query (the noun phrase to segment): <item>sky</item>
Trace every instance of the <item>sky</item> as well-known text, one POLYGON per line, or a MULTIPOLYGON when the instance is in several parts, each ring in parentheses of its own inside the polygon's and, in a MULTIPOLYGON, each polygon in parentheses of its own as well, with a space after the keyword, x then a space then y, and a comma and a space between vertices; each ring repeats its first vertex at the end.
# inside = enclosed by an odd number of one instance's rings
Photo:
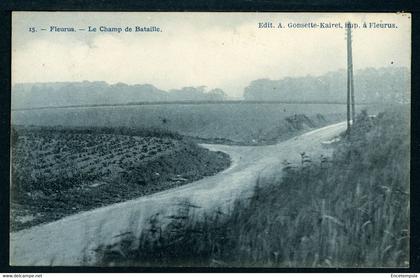
POLYGON ((163 90, 177 89, 188 86, 206 86, 210 89, 221 88, 232 98, 241 97, 244 88, 253 80, 264 78, 273 79, 311 75, 317 76, 328 72, 346 68, 346 50, 345 29, 335 28, 324 29, 286 28, 289 23, 331 23, 352 21, 360 26, 365 22, 395 23, 398 28, 353 28, 353 58, 355 70, 370 67, 410 67, 411 55, 411 14, 379 13, 192 13, 146 13, 130 12, 126 13, 94 12, 14 12, 12 18, 12 83, 33 82, 90 81, 105 81, 111 84, 121 82, 129 84, 151 84, 163 90), (161 28, 162 32, 147 33, 137 32, 49 32, 51 26, 64 27, 73 27, 77 30, 103 26, 116 28, 154 26, 161 28), (259 23, 272 22, 274 28, 258 28, 259 23), (32 26, 38 32, 28 32, 32 26), (283 28, 277 28, 280 22, 283 28))

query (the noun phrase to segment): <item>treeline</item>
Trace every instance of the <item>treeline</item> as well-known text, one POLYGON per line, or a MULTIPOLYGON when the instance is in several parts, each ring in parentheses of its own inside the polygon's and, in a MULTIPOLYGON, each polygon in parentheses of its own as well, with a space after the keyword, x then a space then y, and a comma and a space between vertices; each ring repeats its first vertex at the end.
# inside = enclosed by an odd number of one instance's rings
MULTIPOLYGON (((271 100, 284 101, 294 101, 298 102, 305 101, 346 102, 347 78, 346 70, 330 72, 321 76, 309 76, 293 78, 289 77, 279 80, 260 79, 253 81, 244 91, 244 99, 255 101, 271 100)), ((368 68, 361 70, 355 72, 354 80, 356 103, 381 103, 386 102, 405 103, 410 101, 410 73, 407 68, 399 67, 397 68, 390 67, 386 68, 368 68)))
MULTIPOLYGON (((208 90, 205 86, 193 87, 186 87, 165 91, 157 88, 150 84, 142 84, 130 85, 122 83, 111 84, 102 81, 94 82, 85 81, 77 82, 23 83, 14 85, 12 89, 12 109, 22 109, 48 107, 106 105, 145 103, 198 102, 218 102, 227 100, 226 94, 222 89, 216 88, 208 90)), ((244 90, 243 97, 245 101, 267 101, 329 103, 346 102, 346 71, 341 70, 327 73, 321 76, 287 77, 280 80, 260 79, 252 81, 244 90)), ((410 73, 408 69, 403 67, 390 67, 386 68, 367 68, 355 72, 354 82, 357 102, 362 103, 392 102, 405 103, 410 101, 410 73)))
POLYGON ((123 104, 129 103, 144 102, 165 102, 188 101, 217 101, 224 100, 226 95, 223 90, 216 88, 207 90, 205 86, 193 87, 185 87, 168 91, 161 90, 150 84, 143 84, 129 85, 122 83, 113 84, 111 85, 103 81, 95 82, 85 81, 81 82, 31 83, 24 83, 16 84, 12 89, 12 109, 66 106, 123 104))

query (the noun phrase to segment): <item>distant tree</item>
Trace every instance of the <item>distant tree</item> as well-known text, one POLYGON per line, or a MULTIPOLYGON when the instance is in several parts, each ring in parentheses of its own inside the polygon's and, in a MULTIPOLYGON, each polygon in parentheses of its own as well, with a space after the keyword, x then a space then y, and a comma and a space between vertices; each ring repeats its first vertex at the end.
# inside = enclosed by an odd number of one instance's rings
POLYGON ((168 123, 169 121, 170 120, 165 117, 159 117, 162 122, 163 125, 164 123, 164 125, 168 123))
POLYGON ((226 93, 222 90, 220 88, 216 88, 211 90, 207 93, 210 99, 213 100, 224 100, 226 97, 226 93))

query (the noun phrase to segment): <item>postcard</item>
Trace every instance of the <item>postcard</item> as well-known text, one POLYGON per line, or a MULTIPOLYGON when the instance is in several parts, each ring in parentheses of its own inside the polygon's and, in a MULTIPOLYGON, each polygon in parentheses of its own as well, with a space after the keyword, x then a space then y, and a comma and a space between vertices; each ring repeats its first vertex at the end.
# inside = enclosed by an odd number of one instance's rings
POLYGON ((146 12, 12 12, 12 48, 10 230, 10 266, 89 266, 250 268, 408 268, 410 239, 410 187, 411 13, 146 12))

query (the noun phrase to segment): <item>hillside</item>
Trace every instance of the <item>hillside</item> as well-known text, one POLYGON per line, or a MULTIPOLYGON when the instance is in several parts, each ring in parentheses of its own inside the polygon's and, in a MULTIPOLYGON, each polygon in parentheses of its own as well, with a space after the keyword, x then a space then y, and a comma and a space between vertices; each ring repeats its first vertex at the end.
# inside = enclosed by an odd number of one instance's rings
POLYGON ((52 127, 16 127, 12 128, 12 154, 11 165, 12 177, 11 200, 11 229, 16 230, 59 219, 68 215, 118 202, 124 201, 182 185, 216 173, 229 166, 230 160, 226 154, 218 152, 211 152, 192 143, 175 134, 157 130, 97 128, 79 128, 75 129, 52 127))
MULTIPOLYGON (((328 73, 321 76, 309 76, 293 78, 288 77, 280 80, 259 79, 251 82, 249 86, 244 89, 244 100, 255 100, 302 101, 346 102, 347 78, 346 71, 342 70, 328 73)), ((357 103, 388 102, 400 103, 409 102, 410 98, 410 71, 406 68, 389 68, 368 68, 356 71, 354 75, 355 97, 357 103)))

